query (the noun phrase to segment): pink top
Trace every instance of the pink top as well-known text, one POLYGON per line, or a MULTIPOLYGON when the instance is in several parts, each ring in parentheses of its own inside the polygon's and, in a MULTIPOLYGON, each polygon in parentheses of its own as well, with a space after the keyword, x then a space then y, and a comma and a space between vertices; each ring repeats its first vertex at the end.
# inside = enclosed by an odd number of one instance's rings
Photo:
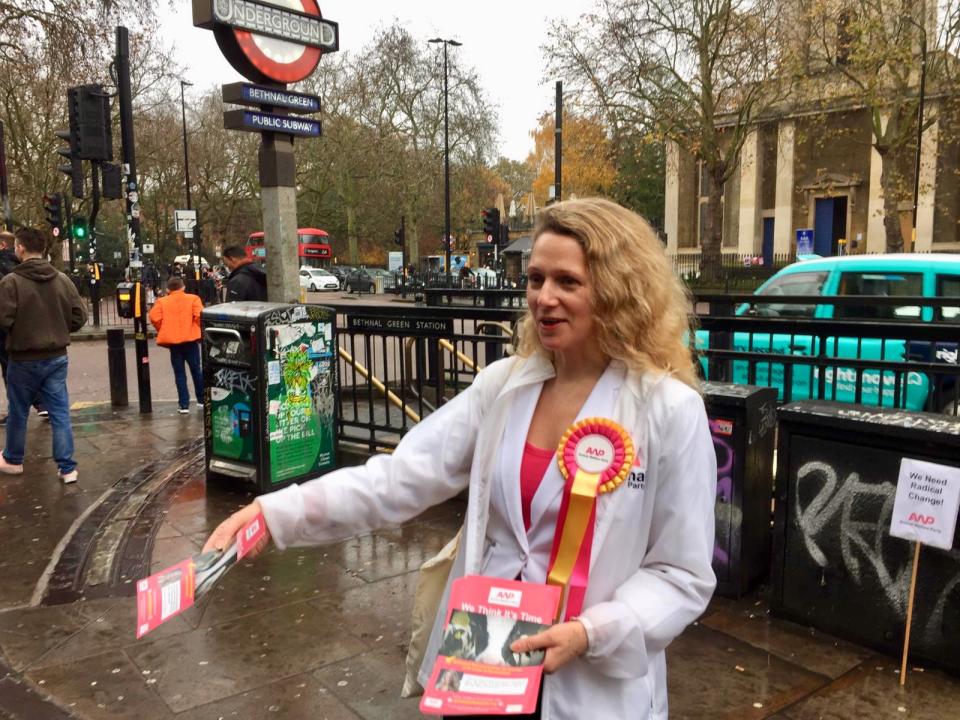
POLYGON ((531 524, 531 506, 532 500, 555 454, 553 450, 538 448, 526 441, 522 457, 520 471, 520 491, 522 515, 525 530, 529 531, 531 524))

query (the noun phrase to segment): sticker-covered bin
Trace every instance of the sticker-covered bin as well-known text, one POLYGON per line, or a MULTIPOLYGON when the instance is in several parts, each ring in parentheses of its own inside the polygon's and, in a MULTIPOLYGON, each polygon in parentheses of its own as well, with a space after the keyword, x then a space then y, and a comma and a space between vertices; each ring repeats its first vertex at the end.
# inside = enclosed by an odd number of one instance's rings
POLYGON ((252 483, 260 494, 322 474, 334 468, 335 311, 318 305, 294 305, 258 302, 235 302, 208 307, 202 313, 203 364, 206 396, 204 415, 207 478, 230 478, 252 483))

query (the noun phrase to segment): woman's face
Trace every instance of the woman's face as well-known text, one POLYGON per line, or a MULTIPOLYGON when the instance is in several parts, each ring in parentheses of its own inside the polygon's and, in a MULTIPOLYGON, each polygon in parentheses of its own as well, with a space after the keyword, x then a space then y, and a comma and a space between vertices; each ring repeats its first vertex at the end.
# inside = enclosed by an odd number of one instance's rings
POLYGON ((555 353, 578 352, 590 349, 590 345, 595 344, 595 324, 593 314, 593 285, 587 268, 585 253, 578 241, 567 236, 544 232, 535 241, 528 266, 527 303, 536 325, 539 339, 544 348, 555 353))

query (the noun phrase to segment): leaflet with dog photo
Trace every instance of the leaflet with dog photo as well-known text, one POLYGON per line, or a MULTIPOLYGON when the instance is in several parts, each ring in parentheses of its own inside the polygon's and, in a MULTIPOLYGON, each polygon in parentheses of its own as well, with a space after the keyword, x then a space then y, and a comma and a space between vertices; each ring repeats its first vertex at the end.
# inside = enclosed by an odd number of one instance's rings
POLYGON ((543 668, 544 652, 516 653, 509 648, 518 638, 539 633, 553 622, 560 600, 560 587, 477 576, 469 576, 456 580, 452 585, 445 629, 439 654, 420 703, 421 711, 427 714, 459 715, 468 714, 519 714, 533 712, 536 708, 543 668))

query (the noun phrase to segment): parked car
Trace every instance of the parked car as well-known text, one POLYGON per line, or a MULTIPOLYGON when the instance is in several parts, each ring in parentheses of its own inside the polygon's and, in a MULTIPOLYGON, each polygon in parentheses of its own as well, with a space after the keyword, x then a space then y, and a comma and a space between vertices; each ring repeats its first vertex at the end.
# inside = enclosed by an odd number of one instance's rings
POLYGON ((384 292, 392 292, 397 285, 397 281, 395 273, 379 268, 368 268, 367 271, 375 280, 378 276, 383 279, 383 283, 382 288, 384 292))
POLYGON ((348 293, 359 292, 373 292, 375 287, 373 276, 366 269, 361 268, 351 270, 346 276, 343 282, 343 287, 348 293))
POLYGON ((308 290, 312 292, 325 291, 332 291, 340 289, 340 281, 332 274, 325 269, 312 267, 301 267, 299 274, 299 279, 300 287, 308 290))
MULTIPOLYGON (((960 254, 907 254, 857 255, 806 260, 786 266, 757 289, 755 295, 770 296, 771 302, 744 304, 736 308, 736 315, 766 317, 947 323, 960 325, 960 254), (911 305, 880 305, 866 301, 861 305, 835 305, 829 301, 800 304, 774 302, 777 295, 850 296, 958 297, 957 306, 934 308, 911 305)), ((931 410, 955 414, 958 406, 955 400, 960 373, 957 342, 929 342, 852 337, 826 338, 821 352, 820 339, 811 335, 733 332, 732 350, 779 354, 898 361, 913 358, 958 365, 958 375, 937 376, 940 386, 935 393, 928 375, 913 370, 902 379, 899 404, 911 410, 931 410), (939 406, 930 404, 939 397, 939 406)), ((862 404, 877 406, 895 406, 895 372, 866 369, 860 379, 862 404)), ((825 368, 825 397, 842 402, 856 402, 857 372, 851 368, 825 368)), ((790 399, 801 400, 817 396, 820 368, 795 363, 792 374, 790 399)), ((777 388, 784 399, 784 364, 760 362, 755 365, 755 384, 777 388)), ((734 360, 732 382, 748 383, 749 362, 734 360)), ((709 332, 697 331, 697 346, 709 348, 709 332)), ((702 360, 705 374, 708 365, 702 360)))
POLYGON ((334 265, 327 269, 340 281, 342 287, 348 274, 354 270, 353 266, 343 265, 334 265))

